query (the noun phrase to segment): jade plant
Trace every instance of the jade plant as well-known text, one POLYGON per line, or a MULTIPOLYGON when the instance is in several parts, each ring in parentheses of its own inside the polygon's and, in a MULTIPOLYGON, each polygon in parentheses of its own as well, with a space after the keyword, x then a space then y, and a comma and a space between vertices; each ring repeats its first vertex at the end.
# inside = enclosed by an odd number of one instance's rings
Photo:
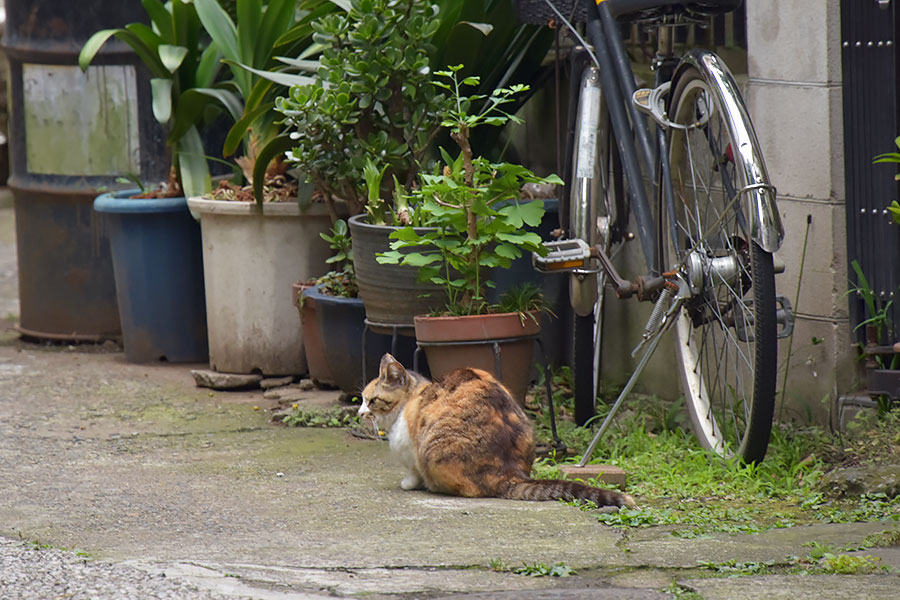
POLYGON ((440 115, 446 106, 446 98, 439 89, 429 84, 431 41, 440 25, 436 10, 430 3, 413 0, 350 0, 349 10, 330 13, 313 22, 314 41, 322 46, 317 80, 308 84, 292 86, 288 96, 277 100, 276 105, 293 140, 292 149, 287 152, 288 161, 298 165, 331 207, 338 198, 346 202, 350 214, 358 214, 368 210, 372 222, 381 223, 392 219, 394 187, 409 188, 422 168, 427 152, 440 128, 440 115), (371 203, 365 172, 367 162, 384 175, 383 182, 373 193, 383 204, 371 203))
POLYGON ((327 242, 333 253, 325 262, 335 268, 315 280, 320 287, 320 291, 327 295, 345 298, 355 298, 359 295, 354 267, 352 251, 352 243, 347 222, 340 218, 335 223, 329 233, 320 233, 321 238, 327 242))
POLYGON ((475 156, 470 143, 471 131, 482 126, 502 126, 509 122, 520 123, 518 118, 503 109, 517 95, 527 90, 527 86, 519 85, 497 89, 488 95, 476 94, 464 96, 463 87, 477 87, 480 82, 478 77, 459 77, 460 65, 435 73, 434 85, 447 91, 451 100, 449 107, 442 115, 441 123, 460 150, 455 158, 441 148, 442 162, 433 173, 422 173, 420 184, 410 197, 423 219, 423 224, 435 229, 419 234, 410 226, 392 234, 391 250, 378 257, 379 263, 400 264, 418 267, 420 281, 430 281, 444 288, 450 300, 445 312, 455 315, 482 314, 498 310, 486 300, 486 290, 494 285, 485 275, 486 268, 510 268, 512 261, 527 252, 545 253, 540 236, 523 228, 539 225, 545 212, 542 200, 522 200, 520 190, 525 183, 562 184, 558 176, 539 177, 523 166, 509 163, 494 163, 481 156, 475 156))

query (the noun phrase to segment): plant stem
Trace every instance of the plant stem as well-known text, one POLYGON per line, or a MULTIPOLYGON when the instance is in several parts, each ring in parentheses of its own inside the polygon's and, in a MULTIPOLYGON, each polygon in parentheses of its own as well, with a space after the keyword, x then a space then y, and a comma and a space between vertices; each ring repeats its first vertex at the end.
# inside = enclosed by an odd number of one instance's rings
MULTIPOLYGON (((470 245, 474 250, 468 254, 467 261, 470 266, 470 273, 475 272, 474 290, 477 297, 478 279, 479 254, 477 246, 478 233, 477 228, 477 216, 470 207, 474 197, 470 195, 465 200, 467 239, 470 245)), ((474 192, 474 175, 473 152, 469 140, 469 128, 464 122, 460 121, 457 130, 452 132, 451 136, 461 149, 463 160, 465 186, 474 192)), ((470 304, 474 298, 467 292, 463 300, 466 304, 470 304)))

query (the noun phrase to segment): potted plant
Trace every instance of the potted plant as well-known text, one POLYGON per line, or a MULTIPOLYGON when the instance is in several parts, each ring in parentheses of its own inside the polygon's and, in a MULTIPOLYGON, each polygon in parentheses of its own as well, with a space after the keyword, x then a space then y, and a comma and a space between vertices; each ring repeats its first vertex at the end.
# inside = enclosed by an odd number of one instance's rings
POLYGON ((176 0, 165 5, 157 0, 142 0, 153 27, 140 23, 132 23, 123 28, 100 30, 89 38, 78 55, 79 66, 85 71, 105 41, 114 36, 131 46, 151 73, 153 115, 167 129, 171 158, 168 181, 155 190, 142 194, 132 191, 104 194, 95 199, 94 210, 104 215, 110 240, 126 357, 132 361, 161 360, 187 362, 206 360, 207 354, 203 281, 199 228, 188 212, 185 195, 201 194, 210 189, 210 177, 196 116, 186 115, 180 108, 191 89, 211 85, 218 71, 218 48, 206 40, 193 3, 176 0))
POLYGON ((360 341, 363 335, 365 313, 358 292, 352 261, 352 248, 346 221, 339 219, 329 233, 322 233, 320 237, 327 242, 334 254, 326 260, 334 269, 304 285, 299 298, 299 307, 304 317, 302 335, 310 376, 314 381, 332 384, 347 392, 358 391, 362 378, 362 353, 360 341))
MULTIPOLYGON (((391 338, 381 335, 366 335, 365 309, 358 295, 358 286, 354 267, 352 243, 345 220, 338 220, 329 234, 320 235, 331 247, 333 254, 326 262, 337 268, 314 280, 316 284, 306 288, 301 295, 301 312, 311 308, 314 322, 304 322, 303 338, 307 353, 311 378, 318 379, 313 367, 318 353, 332 383, 348 394, 358 393, 370 377, 377 373, 379 359, 386 351, 397 352, 398 347, 390 347, 391 338)), ((413 349, 410 343, 399 349, 411 358, 413 349)))
POLYGON ((223 147, 223 156, 229 156, 243 146, 243 156, 236 159, 236 176, 247 181, 223 182, 211 194, 188 198, 188 205, 200 222, 205 276, 210 368, 218 371, 240 373, 260 372, 267 375, 301 374, 307 370, 302 341, 302 327, 297 327, 291 284, 323 274, 329 247, 320 237, 336 216, 322 203, 311 203, 311 194, 287 176, 273 141, 279 137, 278 114, 272 109, 276 92, 285 84, 312 81, 312 77, 277 72, 279 54, 301 55, 311 43, 311 22, 336 6, 326 0, 289 0, 265 3, 258 0, 242 0, 233 19, 216 0, 194 0, 200 21, 221 51, 231 76, 210 87, 193 90, 185 110, 198 114, 211 104, 222 108, 234 122, 223 147))
POLYGON ((323 45, 317 82, 292 87, 288 96, 275 102, 295 140, 287 160, 300 166, 328 204, 342 198, 351 216, 349 224, 356 252, 356 274, 370 323, 398 324, 398 313, 409 313, 406 324, 412 326, 412 314, 437 304, 440 300, 421 300, 423 290, 437 296, 437 287, 417 283, 414 270, 403 266, 385 275, 374 260, 375 252, 387 250, 392 226, 409 224, 414 215, 393 200, 404 198, 406 190, 412 185, 440 128, 439 113, 447 98, 429 83, 431 42, 441 23, 429 4, 410 0, 351 0, 349 10, 331 13, 312 23, 316 40, 323 45), (411 310, 401 308, 410 301, 416 307, 411 310))
POLYGON ((274 100, 288 85, 312 83, 317 62, 309 58, 318 52, 318 46, 312 42, 312 22, 339 7, 330 0, 283 0, 266 4, 259 0, 242 0, 238 11, 236 0, 230 0, 230 6, 219 0, 194 0, 201 23, 222 53, 224 61, 231 73, 231 78, 217 83, 213 87, 193 90, 190 102, 184 103, 185 109, 197 115, 213 103, 230 116, 234 123, 225 140, 222 151, 224 157, 233 156, 241 146, 244 154, 234 159, 233 169, 238 179, 243 179, 249 185, 240 187, 241 181, 220 181, 221 192, 213 196, 222 199, 255 199, 258 204, 272 200, 309 200, 309 194, 296 195, 296 190, 281 191, 286 169, 281 155, 290 147, 288 136, 282 133, 278 113, 274 110, 274 100), (295 74, 295 70, 311 71, 312 75, 295 74))
POLYGON ((520 85, 497 89, 487 97, 479 94, 462 96, 462 86, 478 86, 478 77, 459 78, 460 65, 435 74, 442 78, 433 83, 449 92, 452 101, 441 122, 461 150, 455 158, 442 149, 443 164, 431 174, 421 174, 421 184, 412 196, 425 223, 434 229, 421 234, 409 226, 393 234, 392 250, 381 255, 379 262, 417 266, 420 279, 430 281, 445 289, 448 301, 441 315, 415 317, 416 340, 424 347, 432 375, 438 376, 460 366, 477 366, 496 373, 495 358, 499 353, 502 379, 518 399, 523 400, 530 370, 532 341, 539 333, 540 324, 537 313, 543 306, 539 292, 508 296, 497 305, 488 304, 486 292, 493 284, 486 276, 486 269, 507 267, 525 252, 545 252, 538 234, 524 230, 524 226, 538 226, 544 213, 542 200, 521 200, 520 189, 526 183, 561 184, 557 176, 538 177, 523 166, 506 163, 493 163, 473 153, 470 141, 471 130, 483 125, 500 126, 518 119, 501 108, 526 88, 520 85))

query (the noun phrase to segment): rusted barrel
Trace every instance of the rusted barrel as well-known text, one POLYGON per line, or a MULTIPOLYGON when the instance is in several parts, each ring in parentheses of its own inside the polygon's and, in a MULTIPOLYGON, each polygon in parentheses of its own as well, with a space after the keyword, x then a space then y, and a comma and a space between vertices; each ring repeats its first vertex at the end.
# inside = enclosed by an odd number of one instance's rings
POLYGON ((83 43, 97 30, 147 20, 140 0, 6 0, 7 25, 2 45, 10 64, 10 176, 8 184, 14 197, 19 274, 20 332, 36 338, 87 341, 118 338, 121 334, 109 244, 103 228, 103 217, 92 212, 92 203, 98 188, 115 185, 116 177, 132 173, 149 182, 162 180, 167 164, 163 134, 153 118, 148 77, 136 56, 123 44, 114 39, 106 44, 85 74, 77 67, 77 57, 83 43))

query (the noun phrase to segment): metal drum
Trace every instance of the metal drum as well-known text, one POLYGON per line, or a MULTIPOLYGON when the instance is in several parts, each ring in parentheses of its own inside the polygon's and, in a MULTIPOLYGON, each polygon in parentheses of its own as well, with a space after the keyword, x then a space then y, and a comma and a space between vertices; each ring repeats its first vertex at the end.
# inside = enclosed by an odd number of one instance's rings
POLYGON ((164 136, 152 115, 148 74, 128 46, 116 40, 109 40, 85 74, 77 67, 77 57, 83 43, 97 30, 147 20, 140 0, 81 0, 6 0, 7 24, 2 46, 9 60, 10 126, 9 136, 10 176, 8 184, 14 196, 19 274, 20 333, 36 338, 81 341, 98 341, 122 336, 108 240, 103 227, 103 216, 93 213, 92 205, 98 188, 114 185, 116 177, 131 174, 151 183, 163 179, 167 165, 164 136))

